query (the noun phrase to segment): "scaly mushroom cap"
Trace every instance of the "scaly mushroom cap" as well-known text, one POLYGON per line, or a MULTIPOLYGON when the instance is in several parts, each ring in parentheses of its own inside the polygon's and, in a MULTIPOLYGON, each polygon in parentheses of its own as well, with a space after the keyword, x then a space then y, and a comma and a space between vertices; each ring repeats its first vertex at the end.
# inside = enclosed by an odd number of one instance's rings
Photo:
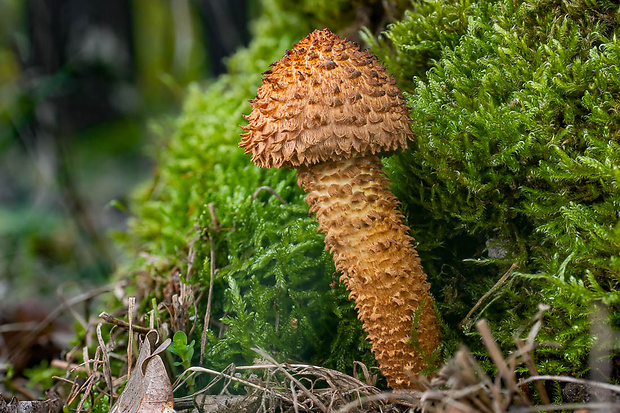
POLYGON ((263 84, 258 90, 256 99, 251 100, 253 111, 246 118, 250 123, 243 128, 246 132, 239 146, 252 155, 252 161, 261 167, 291 167, 372 154, 379 154, 405 148, 412 135, 409 119, 403 98, 392 77, 372 54, 355 43, 339 37, 325 29, 314 31, 298 43, 264 73, 263 84))

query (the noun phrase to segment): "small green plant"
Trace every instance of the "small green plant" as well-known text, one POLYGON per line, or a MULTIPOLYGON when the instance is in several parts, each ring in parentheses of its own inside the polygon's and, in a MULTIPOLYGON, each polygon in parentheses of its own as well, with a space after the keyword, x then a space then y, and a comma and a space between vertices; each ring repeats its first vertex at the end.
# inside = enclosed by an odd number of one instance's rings
MULTIPOLYGON (((101 397, 96 398, 94 404, 91 405, 91 398, 87 398, 84 403, 82 407, 82 411, 93 413, 108 413, 110 409, 110 405, 109 396, 105 395, 101 397)), ((66 405, 63 408, 63 413, 70 413, 75 411, 75 407, 66 405)), ((76 405, 78 402, 76 399, 76 405)))
POLYGON ((194 354, 194 350, 195 340, 193 340, 188 345, 188 339, 186 334, 182 331, 177 331, 174 335, 171 343, 167 350, 181 359, 181 361, 174 362, 174 366, 181 366, 185 369, 191 367, 192 362, 192 358, 194 354))
POLYGON ((48 361, 42 361, 39 365, 25 369, 23 373, 26 378, 27 376, 29 386, 42 390, 51 388, 54 382, 53 376, 61 376, 64 372, 64 370, 59 368, 50 366, 48 361))

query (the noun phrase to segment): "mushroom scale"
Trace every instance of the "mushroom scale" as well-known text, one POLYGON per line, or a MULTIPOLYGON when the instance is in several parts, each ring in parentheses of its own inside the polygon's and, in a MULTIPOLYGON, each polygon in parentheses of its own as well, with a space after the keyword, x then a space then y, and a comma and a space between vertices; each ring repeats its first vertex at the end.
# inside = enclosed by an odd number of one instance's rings
POLYGON ((326 30, 316 30, 298 43, 264 73, 263 85, 259 88, 257 97, 251 101, 254 111, 244 118, 249 121, 240 146, 253 155, 251 160, 261 167, 296 167, 303 164, 335 160, 363 154, 383 153, 406 148, 411 134, 406 107, 393 78, 387 74, 377 59, 366 50, 362 51, 357 44, 340 38, 326 30))
POLYGON ((426 366, 425 356, 429 356, 439 345, 440 330, 426 278, 407 226, 403 224, 403 216, 398 210, 398 201, 389 188, 389 181, 383 172, 379 155, 406 147, 412 135, 404 101, 394 81, 375 57, 352 42, 342 39, 325 29, 314 31, 291 49, 264 74, 263 84, 258 91, 257 98, 251 101, 253 111, 246 118, 249 122, 239 146, 252 155, 252 160, 260 167, 297 167, 298 184, 308 193, 306 200, 319 223, 319 230, 325 234, 326 247, 332 253, 336 267, 356 304, 356 309, 371 342, 373 351, 383 374, 392 388, 414 388, 413 376, 426 366))
POLYGON ((342 274, 340 279, 350 291, 349 298, 355 300, 356 309, 371 342, 373 352, 383 374, 392 388, 409 388, 413 386, 409 376, 418 372, 426 366, 424 355, 431 355, 439 343, 440 332, 427 282, 417 253, 412 244, 413 238, 408 235, 409 228, 402 224, 403 217, 397 209, 398 201, 389 188, 389 181, 382 171, 380 157, 372 156, 353 158, 342 161, 330 161, 312 166, 299 166, 298 171, 298 182, 308 193, 306 200, 310 207, 310 212, 316 213, 320 231, 326 234, 325 242, 333 256, 336 267, 342 274), (418 339, 413 338, 414 314, 422 303, 416 334, 418 339))

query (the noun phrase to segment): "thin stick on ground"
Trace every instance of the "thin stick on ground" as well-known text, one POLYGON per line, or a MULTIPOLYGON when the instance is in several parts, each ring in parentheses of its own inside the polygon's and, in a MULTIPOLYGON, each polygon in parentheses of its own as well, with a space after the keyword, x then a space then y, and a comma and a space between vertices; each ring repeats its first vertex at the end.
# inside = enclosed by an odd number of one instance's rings
POLYGON ((108 351, 106 343, 103 340, 101 329, 102 324, 100 322, 97 326, 96 330, 98 342, 101 349, 102 354, 103 368, 104 378, 109 390, 111 396, 110 399, 110 406, 112 405, 113 401, 114 390, 112 381, 112 377, 108 351))
MULTIPOLYGON (((129 330, 129 323, 119 319, 106 312, 102 312, 99 317, 108 323, 124 328, 129 330)), ((145 327, 133 324, 132 325, 132 330, 140 334, 145 334, 149 332, 152 328, 145 327)))
POLYGON ((128 320, 129 324, 128 335, 127 358, 128 356, 127 369, 128 369, 127 374, 128 380, 131 376, 132 361, 133 349, 133 340, 134 336, 133 321, 135 310, 135 304, 136 300, 135 297, 129 297, 128 310, 128 320))
POLYGON ((289 403, 292 403, 293 401, 282 393, 266 387, 258 385, 243 379, 227 374, 210 369, 201 367, 191 367, 185 371, 200 372, 207 373, 217 375, 229 380, 236 382, 255 389, 270 393, 275 396, 284 400, 289 403))
POLYGON ((545 405, 525 407, 511 409, 509 413, 533 413, 545 411, 561 411, 566 410, 594 412, 596 411, 605 412, 615 412, 611 409, 620 409, 620 403, 594 402, 589 402, 587 403, 571 403, 552 405, 545 405))
POLYGON ((549 380, 581 384, 593 387, 596 387, 615 392, 620 394, 620 385, 615 385, 607 383, 594 381, 567 376, 545 375, 541 375, 537 376, 533 376, 526 379, 522 379, 518 384, 524 384, 537 381, 545 380, 549 380))

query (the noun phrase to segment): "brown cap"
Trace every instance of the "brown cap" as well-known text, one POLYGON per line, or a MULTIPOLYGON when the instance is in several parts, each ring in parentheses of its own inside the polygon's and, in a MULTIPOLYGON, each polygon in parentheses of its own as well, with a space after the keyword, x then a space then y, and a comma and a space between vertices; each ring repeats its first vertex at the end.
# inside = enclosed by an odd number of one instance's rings
POLYGON ((339 37, 325 29, 314 31, 298 43, 264 73, 263 83, 255 99, 251 100, 253 111, 246 118, 250 123, 242 129, 246 131, 239 146, 252 155, 252 161, 261 167, 296 167, 301 165, 388 152, 407 147, 408 140, 412 138, 409 119, 403 98, 393 79, 373 55, 355 43, 339 37))

